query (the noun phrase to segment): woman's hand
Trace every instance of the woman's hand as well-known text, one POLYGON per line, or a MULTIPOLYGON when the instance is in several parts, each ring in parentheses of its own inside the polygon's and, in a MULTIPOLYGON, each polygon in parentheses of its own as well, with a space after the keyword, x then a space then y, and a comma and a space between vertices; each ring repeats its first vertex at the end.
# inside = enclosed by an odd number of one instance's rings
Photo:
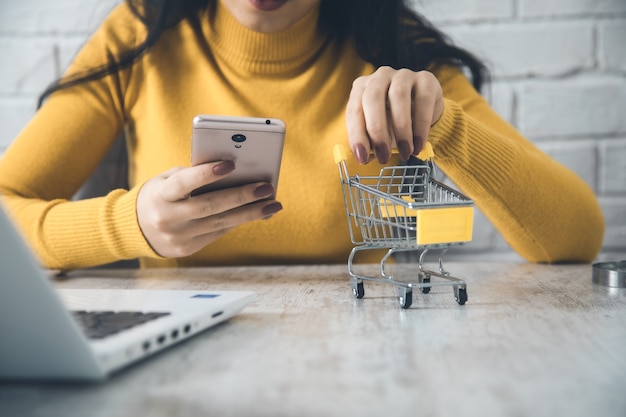
POLYGON ((222 161, 185 168, 174 168, 147 181, 140 190, 137 200, 137 214, 140 227, 145 237, 153 249, 162 257, 181 257, 191 255, 211 243, 231 229, 246 222, 267 218, 282 209, 282 205, 275 200, 258 201, 269 197, 275 192, 271 184, 262 182, 210 192, 192 197, 189 195, 197 188, 214 182, 233 171, 236 165, 230 161, 222 161))
POLYGON ((383 164, 389 160, 392 147, 397 147, 403 160, 407 160, 412 155, 417 155, 424 146, 431 127, 440 117, 443 111, 443 95, 441 85, 433 74, 427 71, 416 72, 406 69, 396 70, 390 67, 380 67, 372 75, 359 77, 354 81, 346 111, 346 119, 349 143, 356 160, 363 164, 369 162, 372 149, 378 161, 383 164))

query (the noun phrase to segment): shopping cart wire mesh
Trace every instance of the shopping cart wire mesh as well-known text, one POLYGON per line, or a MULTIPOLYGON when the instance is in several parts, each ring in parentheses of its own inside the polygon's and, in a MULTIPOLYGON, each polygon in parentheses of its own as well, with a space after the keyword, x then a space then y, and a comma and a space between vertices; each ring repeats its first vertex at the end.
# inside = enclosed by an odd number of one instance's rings
POLYGON ((412 304, 412 288, 420 288, 423 293, 428 293, 433 286, 452 285, 456 301, 462 305, 468 300, 465 281, 451 276, 443 267, 443 256, 450 246, 464 244, 472 239, 474 205, 473 201, 459 192, 433 178, 432 148, 428 142, 424 159, 430 160, 426 165, 404 165, 383 167, 378 175, 367 176, 349 173, 347 165, 347 149, 342 145, 337 145, 334 150, 335 161, 338 165, 351 239, 355 245, 348 259, 348 266, 353 294, 358 298, 364 297, 363 280, 389 283, 398 287, 400 307, 407 308, 412 304), (386 264, 395 252, 421 250, 418 265, 418 276, 416 281, 401 280, 387 272, 386 264), (388 249, 387 253, 381 260, 380 276, 363 276, 354 272, 354 259, 358 252, 372 249, 388 249), (424 268, 424 257, 427 252, 434 249, 441 250, 438 272, 424 268), (431 276, 442 278, 437 282, 431 282, 431 276))

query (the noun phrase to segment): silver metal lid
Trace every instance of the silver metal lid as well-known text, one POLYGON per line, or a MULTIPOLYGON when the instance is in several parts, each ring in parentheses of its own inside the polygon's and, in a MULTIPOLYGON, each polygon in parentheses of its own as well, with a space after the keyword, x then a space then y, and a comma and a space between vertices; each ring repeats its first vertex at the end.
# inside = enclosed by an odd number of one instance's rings
POLYGON ((625 261, 613 262, 602 262, 593 264, 592 281, 597 284, 617 288, 626 288, 626 259, 625 261))

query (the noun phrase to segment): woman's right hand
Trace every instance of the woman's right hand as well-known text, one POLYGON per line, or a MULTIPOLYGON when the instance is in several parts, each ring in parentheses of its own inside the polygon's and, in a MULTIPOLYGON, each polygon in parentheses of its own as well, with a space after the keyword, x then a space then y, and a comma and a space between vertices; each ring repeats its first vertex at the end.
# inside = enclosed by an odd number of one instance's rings
POLYGON ((231 161, 219 161, 185 168, 179 167, 170 170, 149 180, 142 186, 137 199, 137 214, 140 227, 149 244, 162 257, 182 257, 191 255, 217 239, 231 229, 245 223, 266 218, 281 210, 282 206, 277 200, 265 200, 274 193, 273 185, 263 182, 255 183, 206 193, 190 197, 191 193, 199 187, 212 183, 232 172, 236 165, 231 161))

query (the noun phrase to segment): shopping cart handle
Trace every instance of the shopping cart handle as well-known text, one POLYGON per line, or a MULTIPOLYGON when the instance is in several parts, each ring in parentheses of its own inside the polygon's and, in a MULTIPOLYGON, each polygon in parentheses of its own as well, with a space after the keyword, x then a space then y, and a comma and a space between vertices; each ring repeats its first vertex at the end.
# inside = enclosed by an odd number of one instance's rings
POLYGON ((426 142, 424 148, 418 153, 417 158, 423 161, 427 161, 431 159, 435 156, 433 148, 430 142, 426 142))
MULTIPOLYGON (((334 160, 336 164, 338 164, 343 161, 346 161, 348 156, 348 148, 344 145, 340 144, 336 144, 333 150, 334 160)), ((426 142, 424 147, 417 156, 420 160, 426 161, 429 160, 435 156, 432 146, 430 142, 426 142)), ((398 149, 393 148, 391 153, 398 153, 398 149)))

